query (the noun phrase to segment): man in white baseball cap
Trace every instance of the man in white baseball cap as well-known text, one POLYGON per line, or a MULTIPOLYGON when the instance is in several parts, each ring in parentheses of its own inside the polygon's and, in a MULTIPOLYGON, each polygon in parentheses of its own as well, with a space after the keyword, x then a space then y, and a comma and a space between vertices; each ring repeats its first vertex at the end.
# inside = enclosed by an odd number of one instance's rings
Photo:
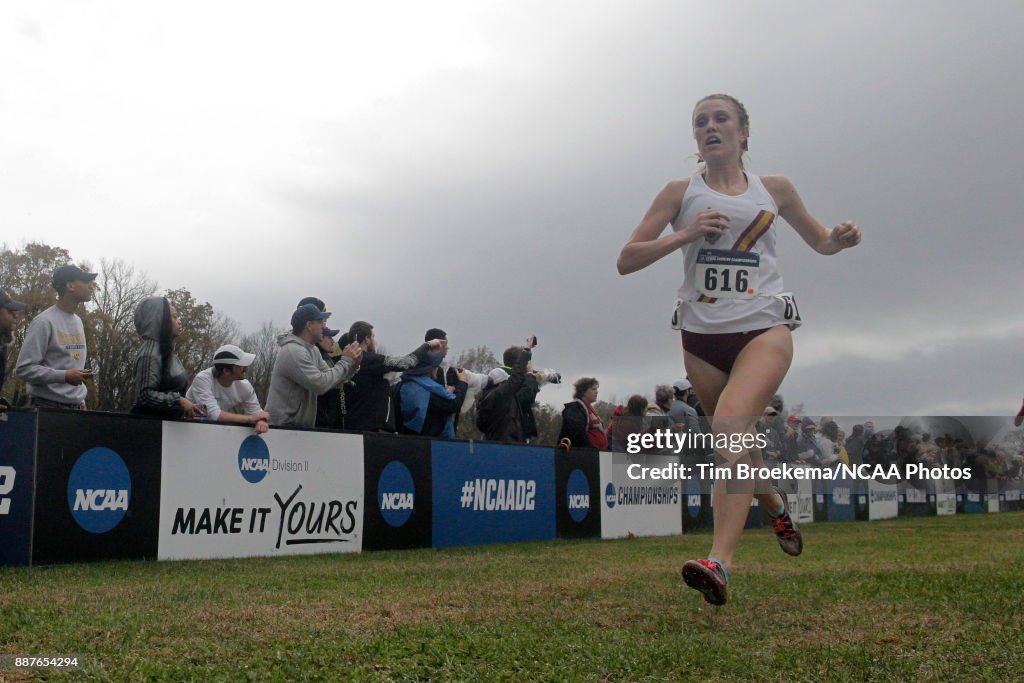
POLYGON ((244 351, 237 346, 228 344, 218 348, 214 355, 214 365, 198 373, 186 393, 186 397, 201 409, 208 420, 228 423, 253 425, 257 434, 263 434, 268 430, 270 415, 260 407, 253 385, 244 378, 246 369, 255 359, 255 355, 244 351), (240 409, 244 412, 234 412, 240 409))
POLYGON ((674 400, 668 414, 670 418, 679 428, 696 434, 701 432, 698 412, 688 403, 692 390, 692 385, 686 378, 676 380, 673 384, 674 400))

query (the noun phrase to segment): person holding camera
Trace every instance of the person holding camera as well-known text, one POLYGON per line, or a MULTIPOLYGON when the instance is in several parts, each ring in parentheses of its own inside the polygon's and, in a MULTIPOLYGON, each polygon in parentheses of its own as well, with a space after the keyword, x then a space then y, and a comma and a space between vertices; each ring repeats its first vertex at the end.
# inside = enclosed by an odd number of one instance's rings
POLYGON ((503 365, 488 372, 488 384, 481 393, 477 409, 477 426, 487 441, 524 443, 537 434, 536 423, 531 409, 539 389, 540 374, 532 370, 532 352, 530 347, 512 346, 503 353, 503 365))
POLYGON ((318 396, 340 386, 354 375, 362 360, 363 350, 359 344, 351 343, 346 346, 334 366, 329 366, 323 360, 317 345, 322 341, 325 323, 332 313, 319 310, 315 303, 307 303, 298 307, 291 316, 291 332, 279 335, 277 341, 279 348, 273 367, 270 388, 266 408, 271 416, 272 426, 286 426, 306 428, 315 428, 318 396))
POLYGON ((407 355, 401 356, 386 356, 377 352, 376 338, 373 325, 364 321, 357 321, 351 324, 348 334, 350 340, 360 345, 363 351, 362 362, 358 371, 344 387, 346 412, 345 428, 357 431, 394 431, 396 408, 393 404, 391 386, 385 375, 391 372, 408 371, 423 365, 434 357, 439 363, 447 351, 447 341, 443 331, 434 329, 435 337, 429 334, 426 341, 407 355))
POLYGON ((425 340, 429 343, 433 340, 443 342, 443 346, 428 353, 425 359, 414 368, 407 370, 403 373, 400 391, 401 432, 432 437, 456 438, 456 417, 460 412, 468 391, 468 373, 462 368, 449 368, 447 374, 440 368, 447 351, 447 333, 437 328, 431 328, 425 335, 425 340))

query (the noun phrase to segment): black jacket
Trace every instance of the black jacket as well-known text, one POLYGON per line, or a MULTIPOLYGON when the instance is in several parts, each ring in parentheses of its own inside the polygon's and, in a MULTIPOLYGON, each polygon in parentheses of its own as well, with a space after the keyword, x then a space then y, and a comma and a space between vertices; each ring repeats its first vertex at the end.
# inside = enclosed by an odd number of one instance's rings
POLYGON ((412 369, 426 359, 430 347, 425 343, 409 354, 399 357, 387 356, 374 352, 365 352, 357 374, 345 386, 345 428, 358 431, 375 431, 388 428, 389 418, 397 412, 397 406, 393 405, 391 387, 384 375, 390 372, 412 369))
MULTIPOLYGON (((344 425, 344 396, 342 387, 333 387, 317 397, 317 412, 315 424, 316 428, 342 429, 344 425)), ((327 365, 333 367, 335 363, 330 354, 320 348, 321 356, 327 365)))
POLYGON ((7 345, 0 343, 0 403, 9 407, 10 405, 6 398, 2 394, 6 371, 7 351, 7 345))
POLYGON ((562 413, 562 423, 559 438, 560 442, 564 437, 569 439, 573 447, 590 447, 590 441, 588 436, 589 418, 587 411, 581 402, 575 400, 565 404, 562 413))
POLYGON ((532 402, 539 388, 535 377, 526 374, 525 361, 511 369, 508 379, 496 385, 488 385, 481 393, 478 405, 478 425, 488 441, 523 443, 529 438, 527 430, 531 427, 536 434, 536 429, 531 410, 528 418, 524 416, 523 404, 528 395, 532 407, 532 402), (481 426, 481 413, 485 417, 481 426))
POLYGON ((517 400, 519 401, 522 418, 522 427, 524 440, 535 438, 538 434, 533 408, 539 389, 539 384, 537 378, 532 374, 526 374, 522 385, 516 395, 517 400))
MULTIPOLYGON (((423 436, 437 437, 442 436, 448 417, 459 415, 468 390, 468 383, 456 380, 454 386, 456 399, 450 400, 434 394, 430 394, 427 413, 422 430, 419 434, 423 436)), ((410 430, 404 430, 408 433, 415 433, 410 430)))
POLYGON ((164 311, 166 304, 164 298, 155 296, 144 299, 137 305, 134 316, 135 326, 143 342, 136 355, 135 370, 135 381, 136 399, 131 409, 131 413, 179 417, 184 413, 179 399, 185 395, 188 384, 188 375, 172 347, 169 356, 164 356, 159 342, 168 333, 165 326, 164 311))

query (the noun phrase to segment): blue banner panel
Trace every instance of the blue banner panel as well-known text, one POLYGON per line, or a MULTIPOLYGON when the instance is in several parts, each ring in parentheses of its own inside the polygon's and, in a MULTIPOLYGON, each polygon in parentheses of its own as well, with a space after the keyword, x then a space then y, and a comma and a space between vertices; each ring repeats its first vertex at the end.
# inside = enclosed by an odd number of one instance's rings
POLYGON ((31 564, 31 545, 35 476, 36 415, 31 412, 10 410, 0 415, 0 566, 25 566, 31 564))
POLYGON ((573 448, 569 453, 559 452, 555 453, 556 481, 556 521, 557 533, 560 538, 601 538, 600 489, 600 478, 599 455, 597 450, 584 448, 573 448))
POLYGON ((432 499, 431 466, 431 441, 424 438, 367 433, 364 437, 364 509, 362 546, 364 550, 374 550, 431 547, 432 499))
POLYGON ((442 547, 553 539, 556 535, 555 508, 555 474, 553 450, 525 446, 435 441, 432 447, 433 515, 433 542, 435 547, 442 547))
POLYGON ((834 480, 826 482, 827 519, 831 521, 852 521, 855 517, 854 505, 855 499, 855 480, 840 473, 834 480))
POLYGON ((38 416, 40 438, 37 455, 37 479, 33 542, 33 565, 116 559, 157 559, 160 506, 161 452, 161 421, 157 419, 83 412, 41 410, 38 416))
POLYGON ((987 512, 987 502, 986 498, 987 488, 987 484, 986 480, 980 479, 972 479, 964 482, 957 487, 958 505, 957 513, 970 514, 977 514, 987 512), (962 511, 960 508, 962 503, 962 511))

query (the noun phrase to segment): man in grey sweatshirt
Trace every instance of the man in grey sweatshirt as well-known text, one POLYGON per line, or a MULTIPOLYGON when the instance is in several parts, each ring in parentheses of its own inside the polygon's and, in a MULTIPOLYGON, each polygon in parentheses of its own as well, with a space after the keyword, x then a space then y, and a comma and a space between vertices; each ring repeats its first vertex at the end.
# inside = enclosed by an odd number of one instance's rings
POLYGON ((270 414, 272 426, 314 427, 317 413, 317 397, 351 378, 356 372, 362 359, 362 349, 356 342, 346 346, 334 367, 327 366, 317 347, 323 336, 324 322, 332 313, 319 311, 315 304, 308 303, 298 307, 291 317, 292 332, 280 335, 278 339, 279 350, 274 363, 266 409, 270 414))
POLYGON ((86 272, 74 265, 65 265, 54 270, 52 284, 58 295, 58 302, 33 319, 28 328, 16 365, 16 375, 26 383, 31 406, 73 409, 84 409, 88 390, 83 381, 92 377, 92 371, 86 369, 87 351, 83 322, 76 312, 79 306, 92 299, 92 283, 98 274, 86 272))

